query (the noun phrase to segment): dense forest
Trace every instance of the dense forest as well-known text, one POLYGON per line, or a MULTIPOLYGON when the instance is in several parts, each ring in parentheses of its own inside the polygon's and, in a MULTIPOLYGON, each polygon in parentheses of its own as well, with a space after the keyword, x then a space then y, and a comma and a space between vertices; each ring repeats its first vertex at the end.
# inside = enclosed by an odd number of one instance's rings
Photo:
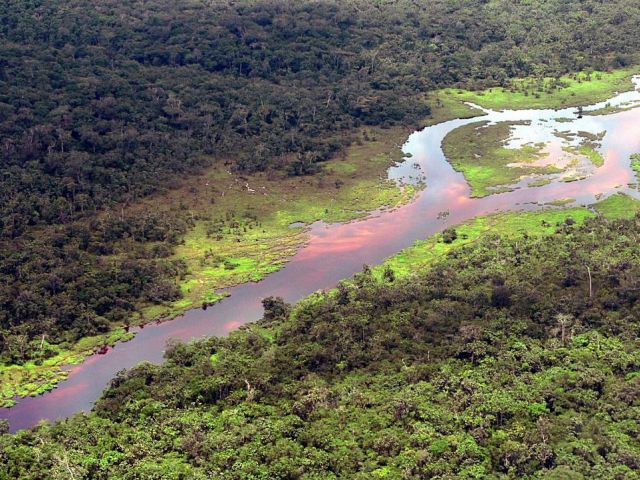
POLYGON ((316 294, 293 308, 274 298, 266 299, 264 320, 234 332, 227 338, 207 338, 188 345, 175 343, 168 347, 164 366, 144 364, 116 376, 92 413, 0 438, 0 478, 174 478, 275 479, 388 478, 634 479, 640 470, 640 350, 638 345, 640 280, 640 217, 630 220, 610 222, 598 217, 579 227, 569 218, 558 224, 554 235, 509 240, 487 234, 479 242, 455 249, 427 271, 397 280, 389 269, 379 281, 367 268, 328 294, 316 294))
POLYGON ((186 266, 168 257, 194 220, 182 207, 131 213, 129 206, 152 193, 159 194, 211 165, 225 164, 238 172, 266 170, 282 175, 311 175, 346 144, 360 125, 419 125, 430 109, 422 99, 425 92, 445 86, 481 87, 502 84, 514 76, 550 76, 590 68, 606 69, 630 63, 638 50, 639 5, 637 1, 490 1, 479 0, 418 2, 350 1, 174 1, 6 0, 0 6, 0 285, 0 361, 17 362, 49 355, 40 345, 69 341, 107 330, 111 322, 127 319, 144 303, 160 303, 180 297, 176 281, 186 266))

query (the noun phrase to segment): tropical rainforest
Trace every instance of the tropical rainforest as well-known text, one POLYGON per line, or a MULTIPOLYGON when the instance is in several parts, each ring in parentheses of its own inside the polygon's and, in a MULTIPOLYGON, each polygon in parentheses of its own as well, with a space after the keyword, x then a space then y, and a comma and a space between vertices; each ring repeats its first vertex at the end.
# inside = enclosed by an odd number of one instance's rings
POLYGON ((314 295, 293 308, 278 299, 266 298, 264 320, 235 331, 230 336, 169 345, 164 366, 142 364, 117 376, 91 413, 0 439, 0 477, 7 478, 220 478, 230 479, 317 478, 480 478, 637 479, 640 466, 640 351, 638 343, 640 279, 640 218, 625 220, 589 219, 580 227, 568 216, 549 235, 508 240, 492 234, 472 244, 455 249, 428 269, 397 280, 390 269, 379 280, 368 267, 330 293, 314 295))
MULTIPOLYGON (((80 340, 153 319, 152 309, 184 298, 183 281, 195 267, 176 252, 185 247, 185 236, 204 229, 207 239, 265 228, 258 213, 236 211, 223 200, 222 180, 205 186, 216 194, 194 209, 180 192, 198 196, 206 172, 226 172, 244 181, 260 177, 285 186, 299 180, 334 191, 350 188, 329 163, 372 138, 399 135, 442 119, 456 118, 467 106, 445 103, 431 93, 453 88, 464 102, 476 90, 520 91, 523 102, 582 79, 576 72, 615 72, 639 64, 640 1, 632 0, 400 0, 396 1, 178 0, 6 0, 0 4, 0 368, 37 367, 80 340)), ((11 435, 0 435, 0 478, 222 478, 229 479, 432 478, 631 479, 640 477, 640 356, 638 348, 640 274, 640 217, 615 219, 593 214, 577 222, 568 213, 544 234, 514 238, 496 233, 467 244, 452 227, 437 241, 456 248, 402 276, 391 261, 384 269, 366 268, 331 291, 316 294, 293 306, 274 296, 264 300, 264 318, 229 335, 167 345, 164 365, 142 364, 115 377, 92 411, 11 435)), ((366 171, 366 157, 356 166, 366 171)))
POLYGON ((0 165, 0 285, 0 353, 4 361, 19 362, 42 356, 42 335, 52 345, 109 330, 110 323, 129 317, 144 303, 174 300, 182 295, 176 283, 186 266, 170 254, 195 219, 184 210, 131 209, 138 198, 166 190, 218 161, 240 171, 267 170, 293 175, 310 175, 349 141, 355 127, 363 125, 419 124, 431 108, 423 99, 425 92, 443 86, 486 86, 506 84, 510 77, 551 76, 591 68, 604 69, 626 65, 634 60, 640 41, 636 33, 640 14, 635 2, 562 1, 540 2, 435 1, 426 7, 419 2, 270 2, 138 1, 134 2, 104 1, 9 0, 0 4, 0 165))

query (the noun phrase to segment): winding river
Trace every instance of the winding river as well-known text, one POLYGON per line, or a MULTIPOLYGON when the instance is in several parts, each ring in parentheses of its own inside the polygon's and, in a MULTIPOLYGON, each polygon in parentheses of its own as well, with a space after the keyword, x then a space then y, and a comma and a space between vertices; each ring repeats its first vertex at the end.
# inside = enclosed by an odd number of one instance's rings
MULTIPOLYGON (((640 93, 637 89, 616 96, 608 101, 585 108, 584 112, 608 106, 624 105, 632 108, 607 115, 588 115, 578 118, 575 109, 484 111, 486 115, 480 118, 454 120, 435 125, 412 134, 402 149, 411 157, 388 171, 391 179, 409 182, 424 176, 427 186, 412 202, 397 209, 376 212, 364 219, 348 223, 327 225, 319 221, 309 227, 309 242, 281 269, 257 283, 242 284, 228 290, 230 296, 206 310, 194 309, 175 319, 138 328, 134 340, 118 344, 103 354, 91 355, 82 364, 66 367, 70 376, 55 389, 41 396, 21 399, 11 409, 0 409, 0 418, 8 419, 11 431, 31 427, 44 418, 52 420, 89 410, 116 372, 144 361, 161 362, 166 341, 170 338, 178 338, 186 341, 200 336, 223 335, 243 324, 261 318, 261 299, 267 296, 280 296, 289 302, 295 302, 317 290, 333 287, 339 280, 359 272, 364 264, 375 264, 413 243, 448 227, 490 212, 540 208, 542 204, 571 197, 576 205, 588 205, 600 198, 620 191, 639 198, 637 189, 627 185, 636 181, 630 166, 630 155, 640 151, 640 93), (470 198, 470 188, 461 173, 455 172, 442 153, 441 142, 448 133, 460 126, 482 120, 490 122, 520 122, 513 129, 510 145, 516 147, 524 143, 546 142, 545 148, 551 160, 558 160, 572 133, 585 132, 601 136, 599 150, 605 160, 601 167, 591 169, 583 180, 563 182, 558 173, 550 177, 550 183, 536 187, 527 186, 529 179, 521 180, 513 191, 495 194, 482 198, 470 198)), ((635 78, 636 89, 640 87, 640 78, 635 78)))

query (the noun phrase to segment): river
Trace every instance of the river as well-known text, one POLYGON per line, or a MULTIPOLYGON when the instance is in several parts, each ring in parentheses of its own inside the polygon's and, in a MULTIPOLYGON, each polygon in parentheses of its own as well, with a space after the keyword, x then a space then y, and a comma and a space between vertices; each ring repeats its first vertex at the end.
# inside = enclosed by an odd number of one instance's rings
MULTIPOLYGON (((486 116, 445 122, 413 133, 402 148, 411 157, 389 170, 390 178, 408 183, 423 176, 427 185, 410 204, 391 210, 378 211, 359 221, 327 225, 319 221, 309 227, 309 242, 280 270, 255 283, 247 283, 228 289, 230 296, 206 310, 194 309, 175 319, 138 328, 134 339, 111 348, 104 354, 94 354, 78 365, 68 366, 69 377, 53 390, 40 396, 21 399, 10 409, 0 409, 0 418, 8 419, 11 431, 31 427, 43 419, 53 420, 89 410, 117 372, 143 361, 161 362, 166 341, 172 337, 187 341, 202 336, 223 335, 245 323, 259 319, 262 313, 261 299, 268 296, 281 296, 288 302, 295 302, 320 289, 325 289, 361 270, 364 264, 376 264, 420 239, 477 216, 499 211, 540 208, 541 204, 567 198, 575 199, 574 205, 594 204, 599 195, 607 196, 620 191, 639 198, 637 190, 627 185, 636 181, 630 166, 630 155, 640 151, 640 91, 636 90, 615 96, 609 101, 584 108, 584 112, 601 108, 608 103, 615 106, 632 102, 635 108, 607 115, 588 115, 578 118, 574 108, 559 110, 529 110, 485 111, 486 116), (604 132, 599 149, 605 160, 601 167, 592 169, 584 179, 570 182, 561 181, 556 174, 548 185, 528 188, 526 179, 520 182, 515 190, 482 198, 471 198, 469 187, 462 174, 454 171, 442 152, 441 143, 445 136, 457 127, 479 121, 525 121, 513 128, 512 146, 530 142, 545 142, 547 152, 552 159, 562 154, 563 139, 555 135, 556 131, 587 132, 595 135, 604 132)), ((635 78, 636 88, 640 87, 640 79, 635 78)))

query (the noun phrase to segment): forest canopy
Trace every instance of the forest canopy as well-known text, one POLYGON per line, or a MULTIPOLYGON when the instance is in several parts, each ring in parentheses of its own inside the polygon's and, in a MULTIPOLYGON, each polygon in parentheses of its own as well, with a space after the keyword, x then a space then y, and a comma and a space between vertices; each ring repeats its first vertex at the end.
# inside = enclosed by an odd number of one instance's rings
POLYGON ((17 363, 37 355, 29 344, 45 333, 50 343, 68 341, 107 330, 112 322, 128 318, 145 302, 166 302, 181 296, 175 279, 184 273, 184 265, 168 259, 180 237, 194 222, 179 208, 166 215, 151 210, 142 215, 129 213, 127 206, 153 193, 159 193, 210 166, 224 164, 239 172, 266 170, 288 175, 311 175, 347 144, 360 125, 418 125, 430 112, 424 93, 445 86, 481 87, 504 84, 511 76, 555 76, 571 71, 614 68, 634 61, 638 46, 639 6, 637 0, 597 1, 437 1, 427 2, 250 1, 242 2, 169 1, 7 0, 0 7, 0 284, 0 359, 17 363))
POLYGON ((264 320, 233 332, 230 336, 168 345, 165 365, 142 364, 117 376, 90 414, 79 414, 63 422, 0 437, 0 478, 75 478, 368 479, 481 478, 512 479, 634 479, 640 469, 640 351, 638 343, 640 284, 640 218, 611 222, 597 217, 579 228, 569 216, 548 237, 503 238, 491 235, 449 253, 426 272, 395 280, 388 274, 378 281, 368 268, 329 294, 317 294, 292 309, 281 300, 266 298, 264 320))
MULTIPOLYGON (((3 0, 0 11, 0 368, 33 371, 80 339, 138 320, 145 307, 178 300, 188 265, 173 254, 187 232, 202 220, 181 202, 159 209, 168 192, 216 167, 236 176, 261 173, 274 179, 317 175, 368 127, 420 127, 432 111, 428 94, 446 86, 474 89, 509 85, 510 79, 557 86, 561 74, 607 70, 639 63, 640 0, 300 0, 3 0)), ((223 337, 167 344, 164 365, 143 364, 117 374, 92 411, 9 435, 0 421, 0 478, 182 478, 263 479, 402 478, 634 479, 640 471, 640 216, 613 221, 595 213, 583 223, 570 218, 547 225, 550 235, 509 237, 486 234, 462 247, 466 235, 452 226, 438 238, 449 251, 421 271, 401 276, 392 262, 376 273, 367 267, 329 292, 320 292, 294 306, 274 297, 263 299, 264 317, 223 337)), ((235 223, 232 212, 219 212, 212 201, 211 214, 235 223)))

